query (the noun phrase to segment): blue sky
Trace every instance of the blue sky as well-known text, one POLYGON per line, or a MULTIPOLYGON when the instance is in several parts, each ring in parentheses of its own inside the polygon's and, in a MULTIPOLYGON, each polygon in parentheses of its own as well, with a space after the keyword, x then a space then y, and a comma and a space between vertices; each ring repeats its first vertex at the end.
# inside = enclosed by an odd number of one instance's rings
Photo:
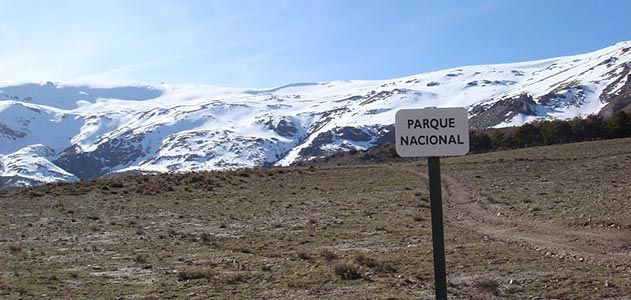
POLYGON ((631 1, 526 0, 450 1, 323 0, 211 1, 158 0, 142 1, 62 0, 56 1, 0 0, 0 81, 110 81, 194 83, 241 87, 271 87, 290 83, 353 79, 386 79, 463 65, 514 62, 589 52, 631 38, 631 1))

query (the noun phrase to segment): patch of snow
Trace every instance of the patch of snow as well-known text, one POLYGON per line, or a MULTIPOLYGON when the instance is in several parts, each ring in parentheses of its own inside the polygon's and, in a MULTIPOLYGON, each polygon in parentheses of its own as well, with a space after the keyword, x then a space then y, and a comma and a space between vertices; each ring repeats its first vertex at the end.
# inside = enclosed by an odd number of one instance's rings
MULTIPOLYGON (((468 66, 385 80, 355 80, 292 84, 270 89, 227 88, 207 85, 158 85, 78 82, 70 83, 0 83, 0 170, 43 180, 47 176, 56 180, 77 179, 51 163, 64 149, 75 145, 80 152, 91 153, 103 146, 117 140, 142 150, 142 154, 104 171, 177 171, 222 169, 276 164, 287 165, 302 159, 300 151, 313 145, 315 139, 321 134, 348 127, 359 129, 374 137, 378 134, 377 130, 393 124, 396 111, 405 108, 442 107, 466 107, 471 118, 479 108, 488 109, 502 99, 515 98, 528 93, 537 101, 548 94, 565 95, 535 106, 536 116, 517 114, 494 127, 517 126, 540 119, 565 119, 596 113, 604 106, 599 97, 605 88, 624 70, 623 66, 631 63, 631 51, 622 52, 631 45, 625 42, 592 53, 520 63, 468 66), (41 144, 52 150, 53 156, 35 150, 27 147, 41 144), (292 128, 275 129, 283 120, 292 128)), ((375 144, 376 140, 356 141, 335 136, 332 142, 321 146, 322 150, 351 149, 365 149, 375 144)), ((622 86, 624 81, 615 86, 614 92, 622 86)))

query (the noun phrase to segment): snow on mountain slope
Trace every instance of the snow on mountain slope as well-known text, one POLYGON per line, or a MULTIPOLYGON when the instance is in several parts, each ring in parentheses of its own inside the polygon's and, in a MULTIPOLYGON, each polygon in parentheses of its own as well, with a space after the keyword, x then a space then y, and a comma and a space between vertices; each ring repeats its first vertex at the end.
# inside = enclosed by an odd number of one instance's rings
POLYGON ((53 164, 50 160, 55 156, 55 151, 45 145, 37 144, 25 147, 8 155, 0 155, 0 183, 7 186, 22 187, 29 186, 35 184, 48 183, 58 181, 76 181, 80 179, 53 164))
POLYGON ((0 101, 0 154, 5 154, 14 152, 29 145, 36 144, 44 144, 56 151, 60 151, 71 145, 71 137, 79 133, 82 123, 78 116, 71 112, 51 107, 27 103, 11 100, 0 101))
POLYGON ((86 101, 93 102, 98 99, 104 98, 130 100, 144 100, 153 99, 158 97, 163 93, 160 89, 155 87, 138 85, 132 86, 117 86, 100 84, 96 85, 64 85, 57 83, 47 82, 43 84, 25 83, 0 87, 0 99, 10 99, 37 104, 56 107, 62 109, 70 109, 75 107, 77 101, 86 101))
MULTIPOLYGON (((19 149, 41 143, 54 151, 54 155, 46 158, 51 164, 39 163, 62 175, 56 167, 82 179, 94 178, 113 172, 202 170, 289 164, 346 149, 363 149, 392 139, 395 112, 401 108, 440 107, 460 106, 468 108, 471 126, 475 128, 513 126, 539 119, 563 119, 597 113, 607 116, 619 109, 631 109, 631 84, 629 80, 631 65, 631 42, 623 42, 607 48, 586 54, 521 63, 469 66, 438 71, 389 80, 367 81, 339 81, 316 83, 298 83, 271 89, 254 90, 197 85, 115 86, 80 84, 0 84, 0 108, 0 154, 5 155, 0 170, 7 170, 7 159, 30 154, 19 149)), ((24 176, 31 174, 22 167, 24 176)))

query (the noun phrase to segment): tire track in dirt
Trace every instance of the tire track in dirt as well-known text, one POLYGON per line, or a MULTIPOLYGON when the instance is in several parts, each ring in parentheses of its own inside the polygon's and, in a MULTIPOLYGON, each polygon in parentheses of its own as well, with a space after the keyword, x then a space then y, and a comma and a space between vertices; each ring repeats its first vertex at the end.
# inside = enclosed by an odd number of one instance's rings
MULTIPOLYGON (((474 191, 469 190, 457 180, 448 174, 442 174, 443 208, 445 214, 444 218, 445 222, 466 230, 471 230, 480 234, 489 239, 509 243, 514 243, 542 254, 564 260, 574 260, 608 267, 627 272, 631 272, 631 231, 625 230, 574 227, 536 220, 524 219, 498 214, 489 203, 483 203, 474 191)), ((415 168, 407 167, 405 170, 419 176, 424 180, 428 180, 428 175, 415 168)))

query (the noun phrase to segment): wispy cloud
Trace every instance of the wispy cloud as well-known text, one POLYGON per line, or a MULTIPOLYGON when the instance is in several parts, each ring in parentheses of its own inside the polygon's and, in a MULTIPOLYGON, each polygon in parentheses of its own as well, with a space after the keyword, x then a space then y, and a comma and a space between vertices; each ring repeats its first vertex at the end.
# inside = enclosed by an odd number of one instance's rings
POLYGON ((229 1, 215 0, 110 0, 106 1, 64 0, 54 1, 22 0, 0 0, 0 80, 41 81, 92 80, 158 82, 190 82, 223 85, 261 87, 298 81, 325 81, 335 79, 375 79, 407 75, 456 65, 524 60, 532 56, 553 55, 558 52, 573 53, 578 46, 597 48, 622 39, 629 39, 629 18, 625 15, 631 2, 621 0, 608 6, 595 4, 574 5, 571 0, 522 2, 493 0, 457 1, 427 0, 403 0, 393 4, 387 1, 369 0, 361 2, 328 0, 304 1, 280 0, 258 1, 236 0, 229 1), (561 10, 576 17, 559 22, 557 13, 561 10), (534 15, 538 22, 531 22, 534 15))
POLYGON ((138 63, 128 65, 111 69, 98 73, 79 77, 70 81, 75 81, 79 82, 84 81, 92 81, 105 80, 109 81, 116 80, 117 76, 115 75, 119 75, 141 70, 147 68, 152 67, 156 67, 165 66, 187 58, 188 58, 204 54, 207 51, 197 51, 173 56, 165 58, 154 59, 138 63))

